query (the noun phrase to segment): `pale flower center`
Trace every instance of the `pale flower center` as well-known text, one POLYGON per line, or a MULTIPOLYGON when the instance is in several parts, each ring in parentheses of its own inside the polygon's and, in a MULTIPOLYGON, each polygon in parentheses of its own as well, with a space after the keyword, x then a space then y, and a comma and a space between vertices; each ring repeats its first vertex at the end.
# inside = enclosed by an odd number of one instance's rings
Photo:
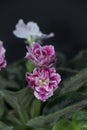
POLYGON ((39 84, 40 82, 40 85, 42 85, 49 82, 49 79, 45 79, 47 80, 40 80, 39 84))

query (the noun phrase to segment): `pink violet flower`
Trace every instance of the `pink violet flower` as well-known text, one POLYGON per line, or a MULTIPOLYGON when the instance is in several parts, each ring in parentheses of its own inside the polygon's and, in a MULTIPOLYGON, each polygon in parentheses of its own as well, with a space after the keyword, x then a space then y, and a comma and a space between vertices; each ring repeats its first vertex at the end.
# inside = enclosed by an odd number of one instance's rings
POLYGON ((56 58, 55 57, 55 53, 54 46, 50 45, 41 46, 39 43, 32 43, 32 46, 31 47, 27 46, 28 53, 27 51, 26 55, 25 59, 26 58, 30 60, 36 64, 36 65, 41 66, 46 66, 44 67, 48 66, 46 67, 50 66, 55 63, 56 58))
POLYGON ((34 90, 34 94, 36 98, 44 102, 45 101, 50 97, 52 96, 54 91, 58 88, 58 84, 59 84, 61 80, 61 76, 57 73, 56 72, 55 68, 53 67, 49 68, 36 68, 32 71, 34 72, 32 73, 27 72, 26 75, 26 79, 30 88, 32 88, 34 90))
POLYGON ((0 41, 0 69, 5 68, 7 64, 5 58, 4 60, 5 56, 5 53, 6 51, 4 47, 3 48, 3 43, 4 42, 0 41))
POLYGON ((49 38, 54 36, 54 33, 51 33, 47 35, 48 34, 43 34, 40 30, 38 24, 32 21, 31 21, 26 24, 24 23, 23 19, 20 19, 16 25, 16 28, 13 32, 14 35, 19 38, 27 39, 29 42, 31 38, 36 39, 34 40, 39 39, 49 38))

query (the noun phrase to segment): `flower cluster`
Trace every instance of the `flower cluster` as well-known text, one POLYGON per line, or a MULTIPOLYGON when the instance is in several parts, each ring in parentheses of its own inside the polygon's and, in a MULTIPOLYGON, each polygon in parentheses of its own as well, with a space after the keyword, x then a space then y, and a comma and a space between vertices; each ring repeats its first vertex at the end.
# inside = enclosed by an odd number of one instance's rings
POLYGON ((3 48, 3 43, 4 42, 0 41, 0 69, 5 68, 7 64, 5 58, 5 51, 6 53, 4 46, 3 48))
POLYGON ((56 71, 54 67, 50 67, 55 63, 55 51, 53 46, 51 45, 46 45, 42 47, 39 43, 32 43, 32 46, 31 47, 27 46, 28 53, 27 51, 26 58, 27 58, 36 64, 36 65, 40 67, 38 67, 33 70, 33 73, 31 73, 27 72, 26 75, 26 79, 29 85, 34 91, 34 93, 35 97, 43 101, 45 101, 50 97, 52 96, 54 91, 58 88, 58 85, 61 80, 60 74, 56 73, 56 71))
POLYGON ((34 90, 34 94, 36 98, 42 101, 46 101, 48 98, 52 96, 54 91, 58 88, 58 84, 59 84, 61 80, 61 76, 57 73, 56 72, 55 68, 51 66, 55 63, 56 58, 55 53, 54 46, 50 45, 41 46, 39 43, 41 39, 45 38, 49 38, 54 36, 53 32, 47 35, 48 34, 43 34, 40 30, 38 24, 34 22, 29 22, 26 24, 24 23, 22 19, 20 19, 16 25, 16 30, 13 31, 13 34, 19 38, 22 38, 27 40, 27 43, 29 43, 29 45, 27 45, 27 50, 26 57, 27 59, 32 61, 37 67, 34 69, 32 73, 27 72, 26 75, 26 79, 30 88, 32 88, 34 90), (39 39, 39 42, 35 42, 38 41, 39 39))

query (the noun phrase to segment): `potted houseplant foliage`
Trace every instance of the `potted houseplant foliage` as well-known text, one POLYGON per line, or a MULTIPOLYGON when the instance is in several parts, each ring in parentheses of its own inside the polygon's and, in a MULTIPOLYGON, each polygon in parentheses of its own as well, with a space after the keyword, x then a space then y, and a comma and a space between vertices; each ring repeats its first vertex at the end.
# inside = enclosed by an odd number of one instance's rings
POLYGON ((5 56, 5 49, 1 40, 0 43, 0 130, 58 130, 62 129, 63 130, 87 130, 87 73, 87 51, 82 51, 78 54, 72 59, 68 61, 65 56, 59 52, 55 52, 55 49, 53 45, 43 45, 42 42, 43 39, 50 38, 54 36, 53 32, 47 35, 48 34, 43 34, 40 30, 38 25, 34 22, 28 22, 26 25, 21 18, 16 25, 16 29, 13 32, 14 35, 19 38, 25 39, 27 53, 26 51, 25 58, 14 63, 8 65, 5 56))

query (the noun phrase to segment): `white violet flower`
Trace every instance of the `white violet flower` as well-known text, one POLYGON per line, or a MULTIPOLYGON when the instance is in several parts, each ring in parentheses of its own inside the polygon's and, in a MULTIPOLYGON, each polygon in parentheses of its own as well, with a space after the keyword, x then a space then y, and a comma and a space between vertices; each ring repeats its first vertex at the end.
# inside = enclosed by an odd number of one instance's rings
POLYGON ((14 35, 19 38, 26 39, 27 41, 31 41, 32 39, 35 40, 40 39, 49 38, 54 36, 54 33, 51 33, 47 35, 48 34, 43 34, 40 30, 38 24, 32 21, 31 21, 26 24, 24 22, 21 18, 16 25, 16 28, 13 32, 14 35))

